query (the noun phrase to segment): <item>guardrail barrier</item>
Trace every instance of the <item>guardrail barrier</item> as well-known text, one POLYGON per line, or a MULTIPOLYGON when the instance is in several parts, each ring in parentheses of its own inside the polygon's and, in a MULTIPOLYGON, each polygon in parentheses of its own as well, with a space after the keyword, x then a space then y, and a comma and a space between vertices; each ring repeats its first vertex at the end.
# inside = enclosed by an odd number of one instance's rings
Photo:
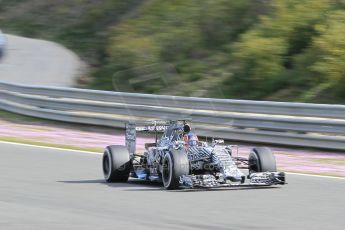
POLYGON ((132 120, 163 119, 182 119, 189 118, 193 120, 194 126, 201 135, 238 141, 266 143, 341 150, 345 150, 345 105, 337 105, 277 102, 201 98, 115 92, 70 88, 31 86, 0 82, 0 108, 15 113, 53 120, 123 128, 125 121, 132 120))

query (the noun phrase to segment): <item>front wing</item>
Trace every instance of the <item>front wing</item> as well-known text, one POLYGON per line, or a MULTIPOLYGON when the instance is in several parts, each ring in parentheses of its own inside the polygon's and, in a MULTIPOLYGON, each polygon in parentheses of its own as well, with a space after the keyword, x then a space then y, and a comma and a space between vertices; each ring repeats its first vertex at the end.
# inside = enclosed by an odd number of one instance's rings
POLYGON ((217 179, 214 175, 185 175, 180 177, 180 186, 187 188, 210 188, 229 187, 252 186, 263 186, 282 185, 286 184, 285 176, 285 172, 261 172, 259 173, 252 173, 248 176, 249 182, 245 183, 246 182, 237 182, 233 183, 233 182, 221 179, 217 179))

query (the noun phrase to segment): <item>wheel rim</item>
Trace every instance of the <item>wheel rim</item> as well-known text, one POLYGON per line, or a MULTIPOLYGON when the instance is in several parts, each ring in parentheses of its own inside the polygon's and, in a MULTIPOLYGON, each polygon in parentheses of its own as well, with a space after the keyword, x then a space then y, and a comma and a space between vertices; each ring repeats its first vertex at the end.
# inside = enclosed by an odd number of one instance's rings
POLYGON ((109 176, 111 165, 110 159, 108 154, 104 154, 106 155, 103 158, 103 171, 106 178, 110 177, 109 176))
POLYGON ((170 169, 170 163, 168 158, 165 158, 163 162, 163 181, 166 186, 169 183, 171 170, 170 169))
POLYGON ((259 166, 259 160, 257 155, 254 151, 253 154, 249 162, 249 172, 251 173, 255 172, 259 172, 260 171, 259 166))

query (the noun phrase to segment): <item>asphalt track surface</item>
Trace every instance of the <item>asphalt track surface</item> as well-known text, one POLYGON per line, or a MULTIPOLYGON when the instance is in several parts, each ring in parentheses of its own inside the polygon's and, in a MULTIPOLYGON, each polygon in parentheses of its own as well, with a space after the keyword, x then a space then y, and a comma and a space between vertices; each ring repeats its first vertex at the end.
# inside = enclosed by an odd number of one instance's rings
POLYGON ((62 46, 52 42, 41 40, 27 38, 11 35, 6 35, 6 45, 4 55, 4 57, 0 59, 0 80, 15 83, 30 84, 52 86, 71 86, 75 85, 75 78, 79 75, 83 73, 85 66, 75 54, 62 46))
POLYGON ((344 229, 345 197, 345 180, 339 179, 288 175, 289 184, 283 187, 252 189, 187 190, 169 191, 162 189, 160 185, 132 180, 128 183, 114 184, 104 184, 101 169, 101 155, 64 150, 0 143, 0 229, 34 229, 143 229, 296 229, 344 229))

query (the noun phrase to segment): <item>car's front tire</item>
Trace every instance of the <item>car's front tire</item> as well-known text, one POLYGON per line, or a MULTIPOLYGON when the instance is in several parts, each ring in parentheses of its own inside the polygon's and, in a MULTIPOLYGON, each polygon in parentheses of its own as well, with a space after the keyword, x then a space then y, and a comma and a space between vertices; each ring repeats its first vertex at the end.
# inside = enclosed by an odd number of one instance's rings
POLYGON ((270 149, 266 147, 257 147, 259 148, 254 148, 251 152, 249 156, 248 162, 249 164, 249 173, 258 172, 276 172, 277 170, 275 157, 270 149))
POLYGON ((169 152, 164 156, 163 161, 163 171, 162 176, 163 182, 165 189, 171 190, 174 189, 178 189, 180 184, 180 177, 183 175, 189 175, 190 169, 189 160, 185 151, 183 150, 174 150, 170 152, 169 152))
POLYGON ((131 168, 131 163, 129 153, 126 147, 124 146, 108 146, 105 150, 103 155, 102 164, 103 172, 105 180, 110 183, 113 182, 127 182, 128 180, 131 168))

